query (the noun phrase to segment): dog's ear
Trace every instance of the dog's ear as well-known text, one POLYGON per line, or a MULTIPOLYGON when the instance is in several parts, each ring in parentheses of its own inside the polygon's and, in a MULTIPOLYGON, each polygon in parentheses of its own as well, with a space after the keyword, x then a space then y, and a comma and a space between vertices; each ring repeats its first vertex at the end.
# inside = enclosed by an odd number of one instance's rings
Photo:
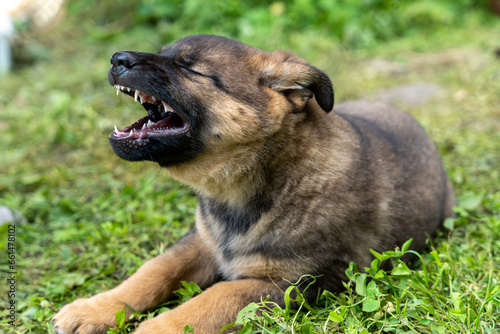
POLYGON ((319 106, 326 112, 330 112, 334 104, 334 93, 332 83, 326 74, 289 52, 279 50, 272 53, 271 60, 263 70, 261 79, 261 83, 276 91, 283 93, 293 102, 301 107, 314 95, 319 106))

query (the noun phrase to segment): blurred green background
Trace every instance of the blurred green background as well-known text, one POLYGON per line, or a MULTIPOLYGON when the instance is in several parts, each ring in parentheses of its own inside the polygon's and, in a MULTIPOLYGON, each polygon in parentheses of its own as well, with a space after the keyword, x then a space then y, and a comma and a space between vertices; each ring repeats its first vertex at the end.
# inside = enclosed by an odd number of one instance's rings
MULTIPOLYGON (((52 23, 39 28, 26 18, 14 21, 18 32, 12 42, 13 70, 0 78, 0 203, 24 215, 16 227, 17 326, 8 325, 7 310, 0 311, 0 331, 11 333, 51 333, 50 319, 64 303, 114 287, 149 258, 159 254, 193 226, 196 198, 191 191, 169 178, 160 168, 149 162, 128 163, 115 156, 106 140, 114 125, 123 126, 143 116, 143 110, 124 96, 117 96, 107 81, 110 56, 121 49, 155 52, 164 44, 194 33, 218 34, 237 39, 268 51, 280 48, 291 50, 328 74, 334 83, 337 102, 360 98, 385 99, 409 111, 421 122, 438 146, 459 198, 458 219, 447 222, 446 230, 433 240, 422 261, 434 287, 421 285, 421 264, 395 280, 392 289, 378 277, 371 277, 382 293, 370 297, 379 301, 378 308, 369 311, 361 306, 367 296, 353 290, 337 295, 323 294, 308 311, 290 314, 273 313, 271 321, 255 317, 249 320, 249 331, 317 333, 330 332, 493 333, 498 332, 500 307, 498 281, 500 274, 500 66, 500 18, 488 1, 461 0, 419 1, 371 0, 295 0, 283 1, 191 0, 96 1, 75 0, 66 2, 52 23), (394 290, 400 284, 403 294, 394 290)), ((7 225, 0 226, 0 247, 7 248, 7 225)), ((109 331, 113 333, 128 333, 138 324, 134 322, 109 331)), ((6 285, 0 285, 0 309, 7 307, 6 285)), ((176 305, 176 299, 142 318, 148 317, 176 305)), ((0 256, 0 273, 7 274, 7 256, 0 256)))

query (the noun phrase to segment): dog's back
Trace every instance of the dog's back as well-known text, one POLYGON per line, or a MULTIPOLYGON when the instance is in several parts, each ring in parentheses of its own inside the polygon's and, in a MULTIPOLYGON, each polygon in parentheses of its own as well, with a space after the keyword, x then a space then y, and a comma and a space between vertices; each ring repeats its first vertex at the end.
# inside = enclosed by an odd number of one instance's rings
POLYGON ((398 224, 392 227, 383 247, 389 249, 395 245, 400 245, 408 239, 413 238, 412 248, 421 249, 425 246, 426 236, 432 236, 437 228, 441 225, 445 218, 453 216, 453 208, 455 200, 451 184, 444 169, 438 152, 433 142, 429 139, 424 130, 409 114, 385 103, 368 101, 353 101, 340 104, 334 108, 337 115, 348 123, 359 140, 360 146, 359 158, 367 162, 362 171, 376 183, 381 183, 386 192, 381 194, 388 200, 379 202, 387 206, 389 222, 393 216, 398 219, 398 224))

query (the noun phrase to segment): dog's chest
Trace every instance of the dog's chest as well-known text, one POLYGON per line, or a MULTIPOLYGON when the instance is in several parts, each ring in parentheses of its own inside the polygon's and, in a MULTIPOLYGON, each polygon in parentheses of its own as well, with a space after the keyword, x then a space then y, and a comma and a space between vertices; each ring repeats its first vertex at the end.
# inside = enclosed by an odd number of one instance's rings
POLYGON ((286 236, 280 234, 274 229, 269 230, 270 223, 275 218, 270 211, 257 214, 244 214, 226 211, 214 212, 214 208, 210 209, 207 202, 200 200, 200 204, 198 209, 197 230, 206 246, 216 259, 220 274, 227 280, 233 280, 248 277, 274 278, 279 279, 283 277, 295 279, 298 273, 306 273, 314 269, 311 265, 316 262, 303 255, 296 257, 292 255, 301 253, 293 250, 293 244, 286 242, 286 236))
POLYGON ((207 232, 206 238, 211 238, 214 242, 214 246, 221 250, 223 256, 229 260, 232 256, 234 251, 246 251, 246 243, 252 244, 252 239, 258 237, 256 226, 261 225, 262 216, 272 207, 272 200, 259 197, 250 200, 248 204, 237 208, 230 207, 227 203, 222 203, 211 199, 200 197, 199 204, 198 219, 202 226, 207 232))
POLYGON ((197 227, 200 232, 204 241, 208 242, 210 249, 220 258, 229 261, 240 252, 247 252, 255 236, 254 230, 262 215, 262 210, 253 210, 248 208, 240 209, 231 209, 224 203, 220 203, 200 197, 199 206, 197 227))
POLYGON ((260 207, 257 209, 247 208, 243 210, 230 210, 225 204, 217 204, 201 197, 198 209, 197 229, 203 241, 215 257, 222 275, 227 279, 235 279, 247 276, 253 276, 261 274, 265 276, 269 275, 269 266, 275 267, 269 262, 273 262, 267 257, 263 256, 261 248, 265 238, 263 237, 267 233, 262 229, 265 225, 265 207, 260 207))

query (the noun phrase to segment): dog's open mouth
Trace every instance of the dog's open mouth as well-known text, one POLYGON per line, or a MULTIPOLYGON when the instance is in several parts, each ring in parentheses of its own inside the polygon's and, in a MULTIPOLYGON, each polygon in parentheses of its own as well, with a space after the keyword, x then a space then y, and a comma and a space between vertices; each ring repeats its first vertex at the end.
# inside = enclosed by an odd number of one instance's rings
POLYGON ((154 96, 148 94, 139 90, 119 85, 113 85, 117 90, 118 95, 120 91, 133 97, 135 101, 139 101, 146 110, 148 115, 140 119, 133 124, 122 129, 118 129, 115 124, 115 130, 111 133, 110 138, 115 139, 144 139, 151 136, 170 136, 186 132, 189 128, 189 122, 186 116, 180 112, 173 109, 170 105, 154 96))

